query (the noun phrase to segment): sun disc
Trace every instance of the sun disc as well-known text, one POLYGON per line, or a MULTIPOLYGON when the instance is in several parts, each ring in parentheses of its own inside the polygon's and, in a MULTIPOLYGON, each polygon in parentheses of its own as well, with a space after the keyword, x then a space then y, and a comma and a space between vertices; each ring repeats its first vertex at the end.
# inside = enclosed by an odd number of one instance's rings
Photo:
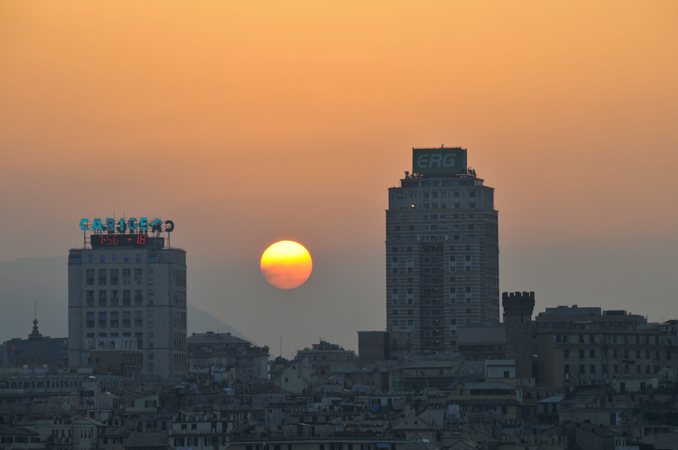
POLYGON ((268 247, 261 257, 260 267, 263 275, 270 284, 281 289, 293 289, 303 284, 309 277, 312 271, 312 260, 310 254, 306 248, 300 244, 294 241, 284 240, 276 243, 268 247))

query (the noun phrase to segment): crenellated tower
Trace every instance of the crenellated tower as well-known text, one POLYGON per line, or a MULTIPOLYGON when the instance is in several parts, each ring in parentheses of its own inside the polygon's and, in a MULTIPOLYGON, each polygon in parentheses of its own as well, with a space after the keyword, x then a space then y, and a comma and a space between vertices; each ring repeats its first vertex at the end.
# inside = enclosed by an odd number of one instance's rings
POLYGON ((507 354, 507 358, 515 360, 516 364, 516 378, 529 378, 533 377, 532 370, 532 316, 535 303, 534 292, 518 292, 512 293, 504 292, 502 296, 502 303, 504 314, 504 321, 506 328, 507 354))

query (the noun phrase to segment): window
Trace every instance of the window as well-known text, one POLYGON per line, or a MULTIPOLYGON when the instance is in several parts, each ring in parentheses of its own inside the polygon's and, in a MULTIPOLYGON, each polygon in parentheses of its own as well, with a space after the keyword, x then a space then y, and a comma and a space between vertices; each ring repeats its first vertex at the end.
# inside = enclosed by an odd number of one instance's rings
POLYGON ((591 349, 589 353, 590 353, 590 358, 595 358, 595 349, 591 349))
POLYGON ((99 258, 99 262, 101 263, 105 263, 105 255, 100 255, 99 258))
POLYGON ((99 312, 99 328, 106 328, 107 326, 107 312, 99 312))
POLYGON ((98 292, 99 306, 107 306, 107 291, 101 290, 99 291, 98 292))
POLYGON ((118 328, 119 326, 119 312, 111 312, 111 328, 118 328))
POLYGON ((136 262, 140 263, 141 261, 142 263, 141 258, 141 254, 136 254, 135 257, 136 258, 136 262))

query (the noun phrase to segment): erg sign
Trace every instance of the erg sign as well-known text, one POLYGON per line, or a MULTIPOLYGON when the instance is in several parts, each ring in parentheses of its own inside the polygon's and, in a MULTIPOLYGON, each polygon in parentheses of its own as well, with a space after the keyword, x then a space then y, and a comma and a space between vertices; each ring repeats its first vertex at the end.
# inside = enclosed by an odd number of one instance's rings
POLYGON ((466 150, 461 148, 435 148, 431 149, 413 149, 413 173, 427 174, 442 173, 465 173, 467 170, 467 159, 466 150))

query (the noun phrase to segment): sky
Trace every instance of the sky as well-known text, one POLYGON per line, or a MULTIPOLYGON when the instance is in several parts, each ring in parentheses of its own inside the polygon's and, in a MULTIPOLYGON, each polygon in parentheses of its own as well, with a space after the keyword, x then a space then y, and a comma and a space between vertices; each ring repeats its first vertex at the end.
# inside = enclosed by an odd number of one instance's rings
MULTIPOLYGON (((468 162, 496 193, 500 242, 500 290, 536 291, 536 313, 548 306, 577 304, 629 310, 653 321, 677 318, 678 218, 678 3, 671 1, 515 1, 375 1, 371 2, 265 1, 46 1, 4 0, 0 8, 0 261, 62 256, 83 241, 77 224, 82 217, 158 217, 175 221, 172 244, 188 251, 188 301, 256 341, 286 356, 323 338, 357 350, 357 330, 385 330, 385 213, 388 188, 396 185, 411 166, 411 147, 461 146, 468 149, 468 162), (301 242, 313 256, 313 274, 298 289, 280 290, 267 284, 259 269, 259 257, 270 244, 285 239, 301 242)), ((66 322, 56 319, 44 325, 51 334, 66 334, 66 322)), ((21 299, 0 297, 0 307, 21 299)), ((28 274, 17 283, 36 282, 28 274)))

